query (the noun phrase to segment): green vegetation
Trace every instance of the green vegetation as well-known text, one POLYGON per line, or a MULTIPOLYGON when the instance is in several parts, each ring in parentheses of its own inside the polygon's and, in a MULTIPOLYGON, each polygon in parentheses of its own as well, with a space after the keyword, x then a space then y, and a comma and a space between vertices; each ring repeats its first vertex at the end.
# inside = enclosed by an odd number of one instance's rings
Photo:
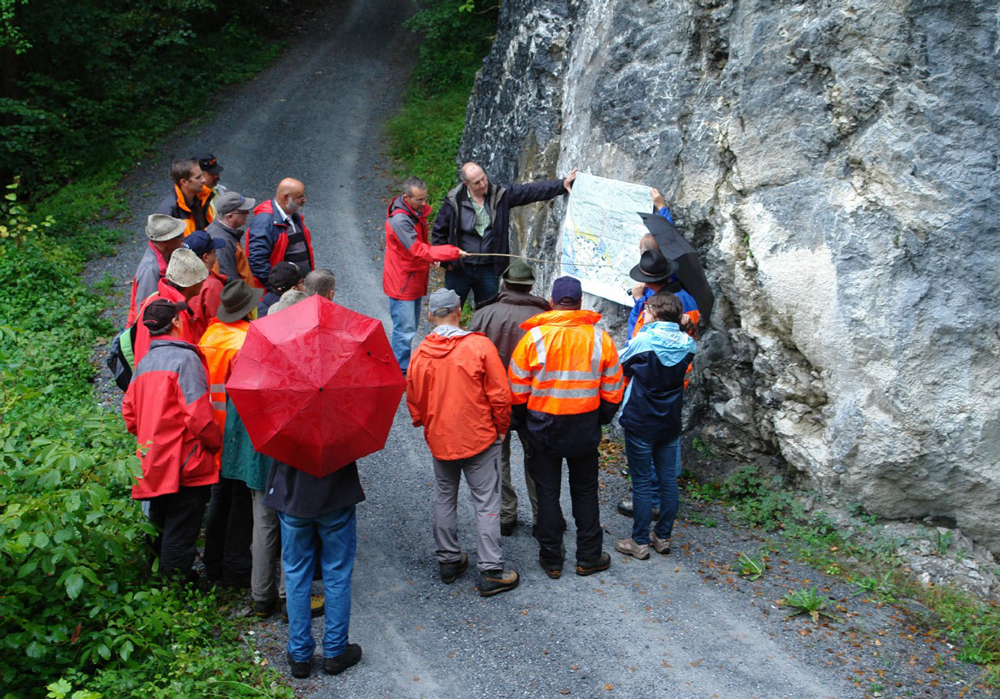
POLYGON ((831 605, 831 601, 828 597, 819 594, 815 586, 806 589, 791 591, 780 600, 781 604, 790 608, 790 617, 802 614, 808 614, 817 624, 822 616, 835 621, 836 617, 827 610, 831 605))
POLYGON ((435 212, 447 193, 456 183, 456 159, 465 122, 466 108, 476 72, 490 49, 495 30, 499 4, 477 10, 469 0, 426 0, 419 11, 406 23, 409 28, 423 37, 418 59, 402 109, 387 127, 391 153, 405 174, 411 174, 426 180, 435 212))
POLYGON ((740 553, 737 562, 739 569, 739 575, 750 581, 754 581, 762 577, 767 568, 767 564, 765 558, 762 554, 758 553, 751 557, 744 553, 740 553))
MULTIPOLYGON (((854 532, 843 530, 823 511, 808 513, 780 477, 764 477, 752 466, 743 466, 719 483, 688 482, 685 493, 695 501, 723 503, 740 523, 781 534, 796 558, 834 576, 842 577, 857 586, 859 594, 866 594, 880 603, 891 604, 902 598, 914 599, 929 611, 922 615, 909 611, 924 628, 961 646, 960 659, 985 666, 985 682, 1000 687, 1000 604, 981 601, 962 591, 948 586, 926 586, 917 581, 898 553, 902 541, 879 535, 875 529, 875 519, 853 507, 854 532)), ((824 615, 823 598, 814 590, 799 590, 786 597, 784 603, 802 613, 824 615)), ((939 556, 947 556, 954 545, 951 533, 927 532, 939 556)), ((738 563, 740 574, 749 578, 763 558, 752 559, 741 554, 738 563)))
POLYGON ((5 296, 0 311, 0 582, 0 680, 7 697, 214 696, 292 696, 275 671, 264 667, 247 641, 247 625, 228 616, 234 600, 167 585, 150 576, 146 538, 152 529, 130 496, 135 446, 118 416, 100 410, 93 395, 93 350, 116 331, 102 316, 112 285, 106 278, 91 291, 80 277, 89 256, 111 252, 119 234, 99 223, 125 213, 118 179, 152 142, 181 120, 205 114, 207 100, 223 84, 257 72, 279 49, 263 39, 269 27, 263 8, 246 0, 169 0, 163 3, 103 2, 53 3, 0 0, 0 45, 5 63, 0 85, 0 176, 14 183, 0 202, 0 280, 5 296))

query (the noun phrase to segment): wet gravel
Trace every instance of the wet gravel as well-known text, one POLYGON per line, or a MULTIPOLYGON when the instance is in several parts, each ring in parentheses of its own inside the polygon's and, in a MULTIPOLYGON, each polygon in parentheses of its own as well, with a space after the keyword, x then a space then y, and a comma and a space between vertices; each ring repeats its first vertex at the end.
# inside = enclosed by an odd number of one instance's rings
MULTIPOLYGON (((764 545, 760 534, 731 524, 719 507, 684 503, 671 555, 640 562, 614 553, 611 570, 592 576, 549 580, 537 565, 537 546, 524 525, 504 541, 507 563, 522 574, 519 589, 486 600, 475 594, 473 511, 463 487, 459 510, 460 532, 472 558, 469 571, 450 587, 438 580, 431 525, 433 478, 428 449, 401 405, 387 449, 360 462, 367 501, 358 507, 359 544, 355 570, 351 638, 365 649, 362 663, 337 677, 326 676, 317 668, 308 680, 288 680, 298 695, 368 697, 742 697, 985 696, 974 684, 978 669, 957 661, 955 648, 919 632, 898 608, 869 601, 849 586, 774 554, 772 569, 755 583, 740 579, 732 570, 738 555, 764 545), (789 589, 813 585, 836 601, 839 622, 791 621, 775 602, 789 589)), ((131 234, 117 256, 95 261, 87 272, 91 281, 114 277, 115 324, 123 323, 130 280, 144 247, 144 219, 170 188, 166 173, 172 159, 208 149, 224 164, 223 185, 259 199, 270 197, 279 179, 294 175, 307 185, 306 217, 312 231, 319 265, 332 267, 338 278, 337 302, 388 323, 388 306, 381 290, 382 223, 393 183, 380 129, 399 103, 416 46, 400 23, 414 8, 404 1, 340 2, 308 18, 288 53, 273 67, 243 87, 222 93, 209 118, 181 127, 125 180, 133 216, 121 225, 131 234)), ((626 486, 613 459, 605 464, 601 493, 606 549, 630 533, 631 521, 614 512, 626 486)), ((287 627, 276 618, 258 625, 252 636, 265 661, 283 670, 287 627)), ((515 439, 514 470, 522 523, 531 518, 520 472, 522 458, 515 439)), ((99 393, 102 404, 116 411, 122 394, 101 373, 99 393)), ((574 528, 567 531, 568 561, 573 561, 574 528)), ((322 635, 322 620, 315 621, 314 634, 322 635)))

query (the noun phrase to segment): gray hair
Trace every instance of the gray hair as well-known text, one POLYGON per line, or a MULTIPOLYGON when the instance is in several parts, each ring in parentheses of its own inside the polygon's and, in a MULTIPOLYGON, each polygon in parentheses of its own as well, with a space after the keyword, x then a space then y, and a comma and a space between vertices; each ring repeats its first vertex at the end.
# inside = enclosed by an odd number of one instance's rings
POLYGON ((307 296, 320 295, 328 297, 331 292, 335 291, 336 283, 336 279, 332 270, 325 268, 321 268, 312 271, 305 277, 304 286, 304 290, 307 296))
POLYGON ((274 303, 268 311, 269 316, 286 309, 299 302, 309 297, 306 294, 300 291, 294 289, 290 289, 284 293, 278 301, 274 303))
POLYGON ((426 183, 421 179, 414 176, 410 176, 405 179, 402 186, 402 191, 404 195, 408 196, 412 195, 413 190, 427 190, 426 183))

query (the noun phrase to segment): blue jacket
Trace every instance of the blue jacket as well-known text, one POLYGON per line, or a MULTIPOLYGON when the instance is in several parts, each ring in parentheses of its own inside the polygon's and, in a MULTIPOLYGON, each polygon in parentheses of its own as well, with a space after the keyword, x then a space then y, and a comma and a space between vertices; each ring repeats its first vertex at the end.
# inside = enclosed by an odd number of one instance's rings
POLYGON ((674 323, 657 321, 643 326, 620 356, 623 372, 630 382, 625 392, 620 420, 623 429, 640 434, 646 439, 654 441, 671 440, 680 435, 685 373, 695 353, 696 343, 674 323))
MULTIPOLYGON (((262 288, 267 289, 267 281, 272 267, 278 262, 284 260, 288 245, 288 225, 274 207, 276 202, 272 199, 261 203, 254 210, 255 217, 249 227, 245 238, 246 252, 251 272, 262 288)), ((291 218, 298 230, 302 231, 308 253, 310 270, 315 268, 314 254, 311 242, 311 234, 300 213, 294 213, 291 218)))

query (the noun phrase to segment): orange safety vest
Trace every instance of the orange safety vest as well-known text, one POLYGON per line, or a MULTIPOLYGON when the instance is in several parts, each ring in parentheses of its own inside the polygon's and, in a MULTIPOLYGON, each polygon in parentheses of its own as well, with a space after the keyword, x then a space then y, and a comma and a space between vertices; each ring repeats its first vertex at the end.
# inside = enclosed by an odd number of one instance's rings
POLYGON ((226 414, 226 399, 225 384, 229 376, 231 364, 244 344, 249 327, 249 321, 241 320, 231 323, 217 321, 210 325, 201 338, 198 345, 204 356, 207 363, 210 398, 215 419, 221 430, 225 430, 226 414))
POLYGON ((611 403, 621 403, 624 394, 623 375, 614 343, 608 334, 594 325, 603 317, 596 312, 579 310, 567 311, 556 310, 538 314, 519 326, 527 332, 514 350, 508 372, 514 404, 527 404, 528 410, 555 415, 575 415, 599 410, 602 399, 611 403))

